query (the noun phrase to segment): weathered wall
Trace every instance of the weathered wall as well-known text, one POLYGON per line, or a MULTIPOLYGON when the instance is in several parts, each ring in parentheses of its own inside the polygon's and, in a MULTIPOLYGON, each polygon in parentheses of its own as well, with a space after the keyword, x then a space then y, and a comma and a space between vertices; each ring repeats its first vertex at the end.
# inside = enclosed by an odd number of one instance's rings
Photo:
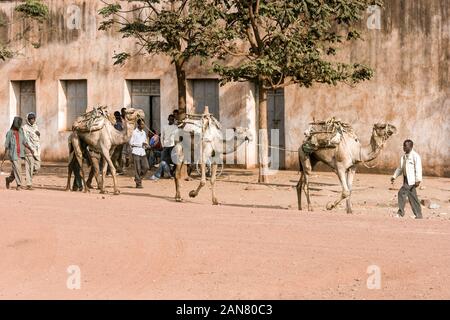
MULTIPOLYGON (((386 0, 381 15, 381 30, 369 30, 362 24, 365 41, 353 44, 342 53, 349 61, 364 62, 376 70, 374 79, 352 88, 346 86, 330 87, 318 85, 308 89, 292 86, 285 89, 286 121, 286 148, 295 151, 303 139, 303 132, 312 118, 321 119, 336 116, 353 124, 363 142, 367 143, 374 122, 388 122, 397 126, 399 133, 389 141, 384 151, 377 161, 379 171, 392 171, 397 164, 403 139, 410 138, 415 141, 416 149, 423 157, 424 169, 427 174, 450 176, 449 161, 450 131, 448 117, 450 109, 449 92, 449 0, 386 0)), ((112 53, 127 50, 133 46, 133 42, 121 39, 119 34, 97 31, 101 19, 96 13, 103 5, 100 0, 45 0, 51 10, 50 24, 41 31, 41 49, 26 47, 20 56, 5 63, 0 63, 0 137, 4 136, 14 114, 10 84, 14 80, 36 80, 38 122, 42 132, 43 156, 45 160, 60 160, 65 158, 67 153, 66 143, 68 132, 61 130, 62 126, 59 108, 61 102, 58 96, 60 80, 88 79, 88 106, 108 105, 115 109, 127 104, 125 79, 161 79, 161 118, 163 122, 177 104, 176 78, 174 69, 167 58, 160 56, 148 57, 136 56, 123 67, 113 66, 112 53), (81 8, 82 21, 80 30, 69 30, 66 25, 72 14, 68 9, 73 3, 81 8)), ((243 126, 253 129, 256 137, 255 92, 254 85, 238 83, 225 85, 220 90, 220 117, 225 127, 243 126)), ((215 77, 208 72, 208 66, 193 61, 188 68, 187 75, 189 79, 215 77)), ((0 1, 0 15, 12 18, 12 4, 18 1, 0 1)), ((252 142, 247 150, 247 165, 256 163, 256 143, 252 142)), ((286 152, 287 167, 297 168, 297 153, 286 152)), ((14 31, 1 29, 0 37, 12 36, 14 31)))
MULTIPOLYGON (((159 79, 161 84, 161 118, 163 124, 177 104, 176 74, 173 66, 165 56, 144 57, 140 56, 134 57, 122 67, 114 66, 112 57, 114 53, 128 50, 134 46, 132 40, 124 41, 118 33, 97 31, 102 17, 95 15, 104 4, 100 1, 64 0, 47 0, 51 14, 49 25, 43 27, 40 33, 41 47, 35 50, 29 46, 22 50, 20 56, 0 65, 0 136, 4 136, 15 114, 15 106, 10 101, 12 94, 9 81, 20 80, 36 80, 36 100, 39 126, 42 134, 42 158, 49 161, 66 159, 67 153, 67 139, 69 132, 64 129, 64 118, 60 114, 61 105, 60 80, 87 79, 88 85, 88 106, 105 105, 116 111, 128 103, 125 79, 159 79), (81 30, 72 30, 67 27, 67 22, 73 15, 69 5, 77 5, 81 10, 81 30)), ((221 118, 225 119, 224 127, 245 126, 254 126, 254 99, 248 99, 252 94, 252 87, 248 85, 241 86, 234 84, 219 89, 220 103, 229 107, 221 109, 221 118), (239 96, 229 96, 234 90, 239 96)), ((211 77, 205 67, 200 68, 193 64, 186 73, 190 79, 211 77)), ((13 1, 0 1, 0 13, 9 17, 13 22, 13 1)), ((248 148, 247 163, 254 163, 254 144, 248 148)), ((10 36, 14 35, 15 30, 8 30, 10 36)), ((21 28, 17 24, 14 28, 21 28)), ((16 49, 20 49, 20 42, 16 49)))
MULTIPOLYGON (((398 128, 398 134, 390 139, 380 157, 376 160, 378 171, 393 171, 402 152, 402 142, 409 137, 415 142, 415 148, 422 156, 425 174, 450 176, 450 123, 449 119, 450 109, 449 65, 450 50, 449 39, 450 33, 449 6, 450 0, 393 0, 385 2, 385 7, 381 12, 381 30, 370 30, 363 28, 365 41, 353 44, 346 52, 349 61, 362 62, 372 67, 375 71, 374 79, 352 88, 345 85, 330 87, 319 85, 306 89, 292 86, 286 89, 286 143, 288 149, 297 149, 309 121, 335 116, 351 123, 364 143, 368 143, 373 124, 377 122, 385 122, 393 124, 398 128)), ((297 154, 287 153, 287 163, 289 167, 298 167, 297 154)))

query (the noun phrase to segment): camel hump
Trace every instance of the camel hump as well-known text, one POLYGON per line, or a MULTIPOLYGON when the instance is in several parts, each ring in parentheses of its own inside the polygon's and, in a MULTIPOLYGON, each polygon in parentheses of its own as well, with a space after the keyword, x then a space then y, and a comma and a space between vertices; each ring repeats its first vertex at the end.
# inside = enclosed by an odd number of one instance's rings
POLYGON ((108 107, 104 106, 98 106, 78 117, 74 122, 72 126, 72 130, 82 132, 88 132, 97 131, 103 128, 107 120, 109 122, 111 118, 108 111, 108 107))

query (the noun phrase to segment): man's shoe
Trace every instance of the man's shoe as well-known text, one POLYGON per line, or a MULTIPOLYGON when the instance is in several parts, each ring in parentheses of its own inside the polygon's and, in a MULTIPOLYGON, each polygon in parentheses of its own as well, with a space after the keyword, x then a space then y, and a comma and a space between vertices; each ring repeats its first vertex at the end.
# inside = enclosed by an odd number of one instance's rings
POLYGON ((30 185, 26 187, 26 190, 34 190, 34 188, 30 185))
POLYGON ((20 191, 24 188, 21 186, 17 186, 16 189, 18 191, 20 191))
POLYGON ((154 181, 158 181, 159 179, 159 178, 153 175, 148 179, 154 181))
POLYGON ((9 177, 6 177, 5 179, 6 185, 6 189, 10 189, 10 181, 9 177))
POLYGON ((143 186, 141 185, 136 185, 136 188, 139 189, 143 189, 143 186))

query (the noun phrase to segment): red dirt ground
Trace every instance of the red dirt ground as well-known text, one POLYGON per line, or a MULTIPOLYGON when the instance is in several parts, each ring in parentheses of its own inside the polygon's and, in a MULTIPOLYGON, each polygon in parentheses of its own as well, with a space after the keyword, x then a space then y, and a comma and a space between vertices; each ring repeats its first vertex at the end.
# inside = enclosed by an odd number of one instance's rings
POLYGON ((400 178, 391 190, 388 175, 357 175, 353 194, 354 214, 348 216, 342 206, 333 212, 324 211, 325 203, 338 196, 337 177, 330 173, 318 173, 312 179, 314 212, 297 211, 295 185, 298 173, 286 171, 273 176, 269 186, 258 186, 255 170, 227 170, 217 183, 220 206, 211 206, 209 184, 196 199, 188 199, 188 193, 199 181, 183 182, 185 203, 175 203, 173 180, 145 181, 143 190, 133 188, 134 182, 130 176, 119 177, 122 192, 121 196, 101 195, 96 190, 89 194, 62 191, 65 184, 65 168, 48 167, 36 178, 34 191, 6 190, 1 175, 0 194, 0 299, 315 299, 450 299, 450 179, 426 177, 418 195, 440 205, 438 210, 423 208, 425 220, 413 220, 409 205, 406 218, 395 218, 397 190, 400 186, 400 178), (81 271, 81 289, 69 290, 66 285, 69 265, 78 265, 81 271), (367 289, 368 268, 372 264, 381 269, 381 289, 367 289))

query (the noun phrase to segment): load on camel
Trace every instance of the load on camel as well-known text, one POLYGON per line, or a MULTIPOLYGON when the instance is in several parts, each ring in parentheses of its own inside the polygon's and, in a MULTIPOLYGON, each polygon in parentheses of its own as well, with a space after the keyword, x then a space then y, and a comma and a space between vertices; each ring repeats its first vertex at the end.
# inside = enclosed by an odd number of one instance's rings
POLYGON ((89 187, 86 182, 82 165, 83 155, 83 145, 88 146, 91 151, 100 153, 106 164, 104 165, 101 178, 98 177, 99 169, 98 159, 93 159, 92 163, 101 193, 105 193, 104 183, 108 166, 110 169, 114 184, 114 194, 119 194, 116 171, 111 159, 112 153, 115 147, 129 142, 138 119, 144 119, 145 115, 143 111, 139 109, 127 108, 125 111, 125 119, 123 119, 123 132, 114 128, 115 120, 108 112, 107 107, 97 107, 81 116, 74 122, 71 135, 69 137, 69 153, 68 176, 66 191, 70 190, 70 182, 72 171, 71 161, 77 161, 80 168, 80 173, 83 183, 85 192, 89 192, 89 187))
POLYGON ((305 140, 298 150, 301 175, 297 187, 298 209, 302 211, 302 190, 304 191, 307 200, 308 210, 312 212, 309 189, 309 177, 314 167, 319 161, 324 163, 328 166, 337 174, 342 188, 342 192, 339 199, 334 202, 327 203, 327 210, 331 210, 337 206, 342 200, 346 199, 346 207, 347 213, 352 213, 351 198, 352 183, 356 172, 356 164, 363 163, 371 161, 378 157, 386 142, 397 131, 396 127, 390 124, 384 124, 378 123, 373 125, 372 133, 369 145, 363 147, 350 125, 334 118, 328 120, 310 123, 310 127, 305 132, 305 140))
POLYGON ((182 201, 180 184, 182 168, 184 164, 189 163, 190 159, 185 159, 186 151, 191 148, 190 137, 192 132, 199 140, 199 160, 201 171, 201 180, 199 185, 196 190, 190 191, 189 196, 196 197, 199 193, 202 187, 206 185, 206 161, 211 158, 211 179, 210 177, 212 196, 212 204, 217 206, 218 202, 215 192, 215 188, 217 165, 223 155, 235 152, 239 146, 246 142, 252 140, 252 136, 249 130, 241 127, 233 128, 234 132, 232 139, 225 140, 220 123, 210 114, 207 105, 203 114, 186 114, 186 118, 180 123, 179 127, 181 131, 180 136, 189 138, 187 139, 180 139, 175 145, 172 151, 172 158, 175 165, 176 163, 175 180, 176 191, 175 200, 179 202, 182 201))

